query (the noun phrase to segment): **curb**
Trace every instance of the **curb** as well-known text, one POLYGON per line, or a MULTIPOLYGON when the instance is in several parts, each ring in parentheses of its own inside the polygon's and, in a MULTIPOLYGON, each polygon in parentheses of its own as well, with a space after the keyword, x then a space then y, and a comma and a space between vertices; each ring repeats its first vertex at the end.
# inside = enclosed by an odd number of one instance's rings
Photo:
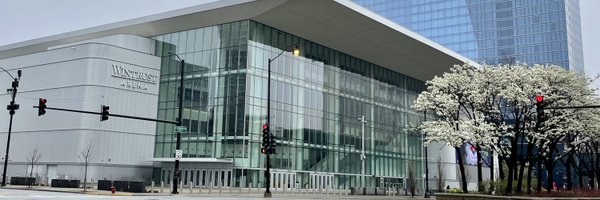
POLYGON ((8 186, 10 187, 4 187, 0 189, 2 189, 27 190, 39 191, 50 192, 66 193, 77 194, 91 195, 108 196, 175 196, 171 194, 151 193, 135 193, 121 192, 117 192, 114 194, 110 193, 110 191, 89 191, 85 192, 81 191, 65 190, 58 190, 46 188, 42 188, 36 187, 38 188, 31 187, 33 188, 23 187, 12 187, 8 186))

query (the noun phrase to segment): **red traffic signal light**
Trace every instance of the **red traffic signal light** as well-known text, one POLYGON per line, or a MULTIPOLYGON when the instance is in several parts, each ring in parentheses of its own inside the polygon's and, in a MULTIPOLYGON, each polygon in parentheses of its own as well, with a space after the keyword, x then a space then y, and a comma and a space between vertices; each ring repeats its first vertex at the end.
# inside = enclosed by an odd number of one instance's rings
POLYGON ((545 105, 546 107, 544 100, 544 96, 538 95, 540 96, 536 96, 536 112, 538 120, 538 126, 542 126, 543 124, 546 119, 544 111, 545 105))
POLYGON ((536 96, 536 102, 539 103, 543 103, 544 99, 544 96, 536 96))
POLYGON ((262 144, 263 147, 268 147, 269 145, 269 128, 268 124, 265 124, 261 127, 263 128, 262 131, 263 135, 262 144))
POLYGON ((39 98, 38 109, 38 116, 44 115, 47 112, 45 111, 47 100, 43 98, 39 98))

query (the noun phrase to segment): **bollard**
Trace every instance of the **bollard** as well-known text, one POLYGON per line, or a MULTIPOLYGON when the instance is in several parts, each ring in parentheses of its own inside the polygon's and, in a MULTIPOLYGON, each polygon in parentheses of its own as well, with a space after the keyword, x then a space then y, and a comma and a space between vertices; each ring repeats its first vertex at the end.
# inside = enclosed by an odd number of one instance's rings
POLYGON ((179 192, 180 190, 182 194, 183 192, 183 180, 180 180, 179 187, 179 192))
POLYGON ((164 183, 164 181, 161 181, 159 192, 162 193, 163 193, 164 183))
POLYGON ((281 184, 283 188, 282 187, 283 193, 284 194, 286 194, 287 184, 283 183, 284 184, 281 184))
POLYGON ((151 191, 150 189, 151 193, 154 193, 155 182, 153 180, 151 183, 151 191))
POLYGON ((191 195, 193 192, 193 183, 191 180, 189 183, 189 191, 191 195))
POLYGON ((219 186, 219 194, 222 194, 222 182, 220 181, 218 182, 219 186))

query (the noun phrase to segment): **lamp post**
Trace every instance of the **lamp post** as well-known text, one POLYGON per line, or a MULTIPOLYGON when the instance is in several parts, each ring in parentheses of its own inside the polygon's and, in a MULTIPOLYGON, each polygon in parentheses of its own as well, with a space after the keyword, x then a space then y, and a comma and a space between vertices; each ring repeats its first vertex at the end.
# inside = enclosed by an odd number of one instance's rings
MULTIPOLYGON (((175 55, 178 60, 180 60, 180 77, 179 98, 179 103, 178 101, 179 107, 178 118, 177 123, 178 121, 178 126, 182 126, 182 115, 183 109, 182 105, 183 101, 184 85, 184 71, 185 61, 179 57, 176 53, 170 52, 169 51, 169 55, 175 55)), ((180 176, 180 172, 179 167, 180 162, 178 158, 176 158, 175 162, 175 166, 173 178, 173 189, 172 194, 178 194, 178 185, 180 176)), ((177 130, 176 133, 176 152, 180 150, 181 136, 181 131, 177 130)))
POLYGON ((366 186, 365 181, 365 161, 366 157, 364 149, 365 145, 365 125, 367 122, 365 119, 364 115, 357 119, 361 122, 362 137, 361 148, 361 158, 360 156, 361 162, 361 186, 364 187, 366 186))
POLYGON ((7 89, 7 91, 11 93, 11 101, 7 108, 9 111, 10 116, 9 125, 8 135, 7 139, 6 152, 4 159, 4 165, 2 182, 1 186, 6 186, 6 177, 8 160, 10 143, 12 129, 13 115, 15 114, 15 110, 19 110, 19 105, 15 103, 15 99, 20 78, 22 74, 21 70, 17 70, 17 78, 13 77, 8 71, 3 68, 0 67, 3 71, 7 73, 13 80, 12 84, 12 88, 7 89))
MULTIPOLYGON (((284 53, 282 52, 284 52, 291 47, 294 47, 293 52, 294 56, 298 56, 300 52, 296 44, 291 44, 286 47, 277 55, 273 58, 272 59, 268 59, 267 90, 267 106, 266 123, 269 127, 270 125, 270 93, 271 71, 271 62, 276 59, 284 53)), ((266 162, 265 183, 265 187, 266 190, 263 197, 268 198, 272 197, 272 195, 270 189, 270 154, 268 151, 266 154, 266 162)), ((269 135, 271 135, 270 130, 269 128, 269 135)))
MULTIPOLYGON (((428 167, 428 158, 427 149, 427 145, 424 145, 424 153, 425 159, 424 157, 425 167, 425 191, 424 198, 430 198, 429 190, 428 167)), ((427 120, 426 109, 424 112, 424 122, 427 120)), ((424 142, 427 137, 427 133, 424 131, 423 130, 424 138, 424 142)), ((440 169, 439 169, 437 170, 442 170, 440 169)))

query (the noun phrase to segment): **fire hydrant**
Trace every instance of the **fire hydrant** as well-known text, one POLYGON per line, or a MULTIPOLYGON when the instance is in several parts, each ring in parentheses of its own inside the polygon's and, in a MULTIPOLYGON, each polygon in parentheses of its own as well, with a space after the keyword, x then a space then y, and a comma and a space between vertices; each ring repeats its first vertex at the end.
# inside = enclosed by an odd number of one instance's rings
POLYGON ((113 186, 111 186, 111 190, 112 194, 115 194, 116 190, 117 189, 113 186))

